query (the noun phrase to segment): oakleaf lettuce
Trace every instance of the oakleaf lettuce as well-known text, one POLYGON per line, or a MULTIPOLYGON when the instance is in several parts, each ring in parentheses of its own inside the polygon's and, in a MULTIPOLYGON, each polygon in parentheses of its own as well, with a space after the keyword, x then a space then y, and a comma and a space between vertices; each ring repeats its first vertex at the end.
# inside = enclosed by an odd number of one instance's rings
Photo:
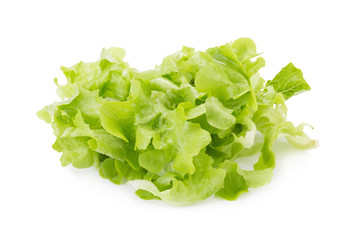
POLYGON ((278 136, 284 136, 294 147, 305 149, 316 147, 318 142, 311 139, 304 133, 303 128, 306 124, 295 126, 286 119, 287 110, 285 100, 310 89, 301 71, 291 63, 286 66, 271 80, 265 81, 259 74, 259 70, 265 66, 265 60, 257 53, 255 44, 251 39, 242 38, 230 43, 209 49, 204 52, 185 47, 180 51, 164 58, 163 62, 152 70, 141 72, 131 67, 124 61, 125 51, 120 48, 103 49, 98 61, 88 63, 80 62, 71 67, 61 67, 68 82, 61 86, 56 78, 57 93, 62 100, 47 106, 37 113, 38 117, 51 124, 57 139, 53 145, 54 150, 62 153, 60 160, 63 166, 70 165, 77 168, 97 167, 102 177, 116 184, 120 184, 126 181, 137 188, 136 194, 143 199, 160 199, 175 204, 188 204, 205 199, 213 195, 229 200, 234 200, 251 188, 257 187, 270 183, 275 165, 275 154, 271 149, 278 136), (234 160, 260 152, 260 157, 251 170, 241 169, 234 160), (256 135, 262 135, 262 141, 256 141, 256 135))

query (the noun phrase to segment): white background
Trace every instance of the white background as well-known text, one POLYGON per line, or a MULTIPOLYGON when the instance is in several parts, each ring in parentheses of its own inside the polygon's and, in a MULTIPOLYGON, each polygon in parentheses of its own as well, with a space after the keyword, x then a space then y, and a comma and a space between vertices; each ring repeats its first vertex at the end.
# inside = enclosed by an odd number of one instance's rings
POLYGON ((359 173, 360 169, 359 144, 359 87, 360 49, 358 1, 194 1, 35 1, 0 1, 0 128, 0 170, 0 239, 248 239, 360 239, 359 227, 360 221, 359 173), (258 189, 253 189, 233 202, 212 198, 196 205, 185 207, 173 207, 158 201, 146 201, 139 199, 129 185, 115 185, 103 179, 92 169, 79 170, 71 167, 61 168, 58 155, 51 147, 54 140, 50 126, 36 118, 35 112, 56 99, 54 77, 64 78, 59 69, 61 65, 70 66, 81 60, 86 61, 97 60, 103 47, 119 46, 127 50, 126 61, 140 70, 152 68, 165 56, 179 50, 184 44, 202 50, 234 40, 240 37, 252 37, 268 63, 262 73, 265 79, 272 79, 279 70, 289 62, 301 69, 312 90, 288 100, 289 119, 297 123, 305 121, 316 127, 307 133, 320 141, 320 148, 303 152, 283 144, 276 144, 277 164, 272 182, 258 189))

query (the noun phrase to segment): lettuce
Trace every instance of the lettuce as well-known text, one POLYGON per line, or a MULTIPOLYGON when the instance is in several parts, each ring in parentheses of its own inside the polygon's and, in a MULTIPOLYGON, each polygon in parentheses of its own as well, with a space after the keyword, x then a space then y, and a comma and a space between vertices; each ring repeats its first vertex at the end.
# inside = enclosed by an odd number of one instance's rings
POLYGON ((207 198, 213 195, 229 200, 234 200, 250 189, 270 183, 275 165, 275 154, 271 149, 278 136, 283 136, 295 147, 305 149, 316 147, 318 142, 309 138, 302 129, 307 124, 294 125, 286 119, 287 109, 284 101, 310 88, 303 77, 302 72, 291 63, 284 67, 272 80, 266 81, 257 73, 265 64, 265 60, 257 53, 255 44, 251 39, 242 38, 231 43, 209 49, 204 52, 185 47, 180 51, 165 58, 161 64, 152 70, 139 72, 124 61, 125 51, 120 48, 103 49, 98 61, 87 63, 81 62, 71 67, 61 67, 68 82, 61 86, 56 78, 57 92, 62 101, 53 103, 38 111, 38 117, 51 125, 57 139, 53 145, 54 150, 62 153, 60 160, 63 167, 70 164, 77 168, 97 167, 101 176, 116 184, 120 184, 126 181, 137 189, 136 194, 142 199, 160 199, 173 204, 190 204, 207 198), (251 170, 241 169, 235 160, 260 152, 260 157, 251 170), (262 135, 262 141, 256 141, 258 135, 262 135))

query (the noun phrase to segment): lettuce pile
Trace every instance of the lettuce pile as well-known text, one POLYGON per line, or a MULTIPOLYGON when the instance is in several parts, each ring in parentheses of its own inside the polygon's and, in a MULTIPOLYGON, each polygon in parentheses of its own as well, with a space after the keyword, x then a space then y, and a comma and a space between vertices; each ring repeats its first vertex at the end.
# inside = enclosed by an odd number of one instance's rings
POLYGON ((99 61, 87 63, 80 62, 71 67, 61 67, 67 79, 66 85, 60 85, 56 79, 57 93, 63 100, 47 106, 37 113, 38 117, 51 124, 57 138, 53 146, 55 150, 62 153, 60 160, 63 167, 70 164, 77 168, 97 167, 102 177, 116 184, 126 181, 137 188, 136 194, 143 199, 159 199, 175 204, 188 204, 205 199, 213 195, 229 200, 234 200, 250 188, 258 187, 269 182, 272 177, 272 171, 275 166, 275 155, 272 149, 273 143, 280 135, 285 136, 288 142, 297 148, 306 149, 315 147, 318 142, 309 138, 303 131, 304 123, 296 127, 286 119, 287 108, 284 101, 310 88, 304 79, 302 72, 291 63, 284 67, 272 80, 266 81, 257 73, 265 64, 264 58, 258 56, 254 42, 247 38, 241 38, 231 43, 209 49, 204 52, 185 47, 180 51, 164 58, 162 63, 153 70, 139 72, 123 61, 126 52, 120 48, 103 49, 99 61), (260 157, 251 170, 241 169, 237 163, 243 157, 261 152, 260 157))

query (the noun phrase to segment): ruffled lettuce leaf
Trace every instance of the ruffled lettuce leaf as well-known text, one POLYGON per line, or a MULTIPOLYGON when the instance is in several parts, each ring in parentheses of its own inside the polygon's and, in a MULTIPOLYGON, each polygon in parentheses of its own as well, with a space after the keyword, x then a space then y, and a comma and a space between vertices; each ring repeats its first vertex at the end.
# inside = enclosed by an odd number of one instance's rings
POLYGON ((311 90, 310 86, 307 83, 303 77, 303 74, 301 70, 297 68, 291 63, 290 63, 282 69, 274 78, 273 80, 267 82, 266 86, 273 86, 276 92, 280 93, 287 99, 302 92, 309 90, 311 90))

